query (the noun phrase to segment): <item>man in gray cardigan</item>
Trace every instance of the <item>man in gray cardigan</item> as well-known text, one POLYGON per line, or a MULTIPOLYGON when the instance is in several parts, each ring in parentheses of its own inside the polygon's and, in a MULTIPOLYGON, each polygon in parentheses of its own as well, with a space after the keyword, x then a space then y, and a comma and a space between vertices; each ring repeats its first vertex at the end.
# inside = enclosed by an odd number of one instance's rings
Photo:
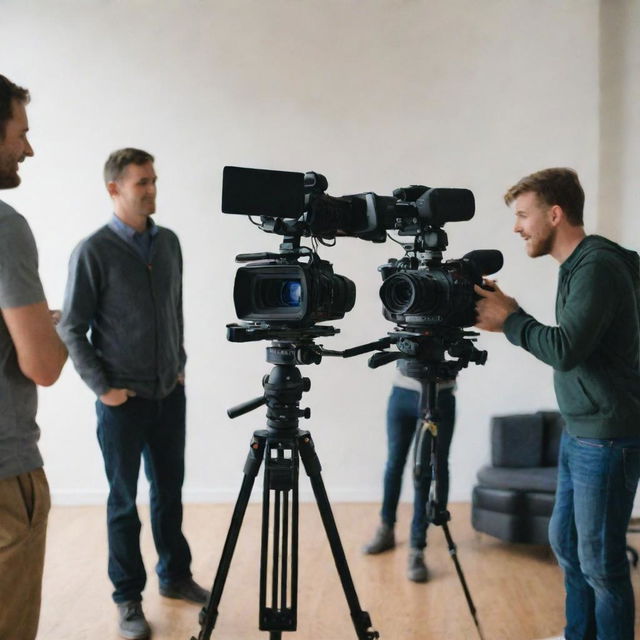
POLYGON ((140 523, 136 507, 136 494, 141 456, 150 485, 151 525, 159 560, 156 567, 162 596, 204 603, 209 594, 191 579, 189 546, 182 533, 182 485, 184 476, 185 408, 182 296, 182 259, 178 238, 171 230, 154 225, 150 216, 155 212, 156 178, 152 155, 140 150, 128 148, 113 152, 105 164, 104 179, 116 212, 110 222, 78 245, 71 256, 63 313, 59 330, 80 376, 97 396, 98 436, 110 489, 107 510, 109 550, 109 575, 114 586, 113 598, 119 609, 119 629, 123 638, 147 638, 151 632, 140 605, 146 577, 139 544, 140 523))

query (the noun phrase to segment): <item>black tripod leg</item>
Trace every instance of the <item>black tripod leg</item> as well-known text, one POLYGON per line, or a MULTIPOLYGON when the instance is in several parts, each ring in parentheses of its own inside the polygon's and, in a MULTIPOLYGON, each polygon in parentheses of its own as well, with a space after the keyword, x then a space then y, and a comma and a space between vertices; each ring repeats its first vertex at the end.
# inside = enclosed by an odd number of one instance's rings
POLYGON ((358 598, 330 504, 321 475, 321 465, 315 450, 311 437, 308 432, 302 432, 299 437, 299 452, 307 474, 310 480, 333 555, 334 560, 350 610, 352 620, 359 640, 374 640, 380 637, 378 632, 371 629, 371 620, 368 612, 362 610, 358 598))
MULTIPOLYGON (((430 457, 431 473, 431 485, 429 489, 429 501, 427 509, 427 519, 435 525, 441 527, 444 533, 451 558, 456 569, 471 615, 476 626, 480 640, 484 640, 477 612, 463 572, 458 559, 458 552, 450 532, 448 523, 451 516, 447 510, 446 505, 441 505, 438 495, 438 489, 440 485, 440 467, 438 463, 438 426, 437 421, 438 413, 435 407, 438 392, 434 382, 423 383, 422 394, 420 402, 425 424, 431 435, 431 453, 430 457)), ((420 446, 424 447, 425 428, 416 437, 420 438, 420 446)))
POLYGON ((453 562, 467 602, 468 606, 476 627, 480 640, 484 640, 479 620, 477 616, 477 612, 473 601, 460 564, 457 555, 457 549, 450 533, 448 525, 446 521, 441 523, 447 543, 449 552, 453 562))
MULTIPOLYGON (((266 437, 262 433, 255 432, 250 445, 250 450, 243 470, 244 476, 239 495, 234 510, 209 600, 206 607, 202 609, 199 620, 201 627, 197 640, 205 640, 209 640, 218 616, 218 607, 222 594, 247 506, 255 479, 263 459, 266 437)), ((196 640, 193 636, 191 640, 196 640)))

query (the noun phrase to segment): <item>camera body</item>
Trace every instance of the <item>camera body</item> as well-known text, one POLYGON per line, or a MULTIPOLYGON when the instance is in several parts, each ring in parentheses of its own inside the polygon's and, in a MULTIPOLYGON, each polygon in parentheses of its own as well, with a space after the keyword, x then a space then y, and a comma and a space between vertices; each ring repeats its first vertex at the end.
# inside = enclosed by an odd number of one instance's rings
POLYGON ((406 257, 399 260, 393 259, 379 267, 383 280, 380 292, 385 318, 404 328, 430 328, 435 326, 458 327, 469 327, 475 324, 475 305, 477 295, 472 287, 482 284, 482 277, 475 263, 466 258, 430 265, 420 265, 418 259, 406 257))
MULTIPOLYGON (((295 259, 291 254, 273 260, 253 262, 237 270, 234 287, 234 301, 237 318, 246 321, 303 328, 322 322, 340 319, 354 307, 356 294, 355 284, 348 278, 334 273, 331 263, 321 259, 316 252, 308 252, 308 263, 295 259)), ((298 256, 307 255, 299 252, 298 256)))

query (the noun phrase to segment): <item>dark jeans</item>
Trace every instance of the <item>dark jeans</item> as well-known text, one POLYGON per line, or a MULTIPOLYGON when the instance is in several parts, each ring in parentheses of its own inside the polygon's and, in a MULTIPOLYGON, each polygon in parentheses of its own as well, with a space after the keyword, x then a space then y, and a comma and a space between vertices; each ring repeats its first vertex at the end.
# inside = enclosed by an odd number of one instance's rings
POLYGON ((626 534, 640 472, 640 438, 606 440, 574 437, 565 432, 561 441, 556 501, 549 529, 550 541, 565 575, 566 601, 566 621, 565 636, 567 640, 634 640, 634 598, 629 572, 629 565, 626 553, 626 534))
MULTIPOLYGON (((383 500, 381 512, 382 521, 391 527, 395 524, 397 507, 401 490, 402 477, 407 458, 414 436, 419 415, 419 402, 420 396, 418 392, 394 386, 388 403, 387 416, 388 456, 385 471, 383 500)), ((439 483, 437 489, 437 495, 440 505, 445 508, 448 500, 449 482, 448 456, 455 423, 455 396, 452 389, 444 389, 438 393, 437 407, 439 414, 439 421, 437 461, 439 472, 439 483)), ((419 478, 414 477, 414 506, 410 539, 411 547, 423 549, 426 545, 426 532, 428 525, 426 510, 431 480, 431 466, 429 458, 432 436, 428 435, 423 450, 422 471, 419 478)))
POLYGON ((141 526, 136 506, 136 497, 141 455, 144 459, 145 472, 150 484, 150 507, 152 532, 159 559, 156 569, 161 585, 190 577, 191 554, 187 542, 182 533, 182 499, 181 492, 184 475, 185 420, 185 391, 183 385, 179 384, 168 396, 160 400, 151 400, 133 397, 122 405, 115 407, 106 406, 98 400, 96 406, 98 421, 97 433, 104 460, 110 490, 107 507, 109 554, 108 572, 114 587, 113 598, 115 602, 139 601, 146 582, 146 574, 140 551, 139 538, 141 526))

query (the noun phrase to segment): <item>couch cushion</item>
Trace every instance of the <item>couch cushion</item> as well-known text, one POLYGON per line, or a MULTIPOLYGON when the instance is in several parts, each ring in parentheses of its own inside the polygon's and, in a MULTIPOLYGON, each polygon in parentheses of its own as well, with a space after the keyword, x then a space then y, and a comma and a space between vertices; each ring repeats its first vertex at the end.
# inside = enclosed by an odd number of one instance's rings
POLYGON ((518 491, 489 488, 485 486, 476 485, 473 489, 472 496, 472 502, 473 506, 494 512, 505 513, 521 513, 524 509, 524 493, 518 491))
POLYGON ((555 493, 557 481, 557 467, 540 467, 518 468, 495 467, 486 465, 479 470, 477 476, 479 482, 484 486, 497 489, 508 489, 524 491, 544 492, 555 493))
POLYGON ((471 513, 472 525, 475 530, 485 533, 505 541, 516 543, 541 544, 548 544, 548 530, 549 518, 541 516, 525 516, 513 514, 498 513, 474 506, 471 513))
POLYGON ((495 467, 509 467, 516 468, 541 466, 543 461, 544 419, 542 413, 532 414, 510 415, 493 417, 491 423, 491 434, 492 462, 495 467))
POLYGON ((529 514, 536 516, 543 516, 550 517, 555 503, 555 493, 537 492, 528 492, 523 494, 523 498, 526 510, 529 514))

